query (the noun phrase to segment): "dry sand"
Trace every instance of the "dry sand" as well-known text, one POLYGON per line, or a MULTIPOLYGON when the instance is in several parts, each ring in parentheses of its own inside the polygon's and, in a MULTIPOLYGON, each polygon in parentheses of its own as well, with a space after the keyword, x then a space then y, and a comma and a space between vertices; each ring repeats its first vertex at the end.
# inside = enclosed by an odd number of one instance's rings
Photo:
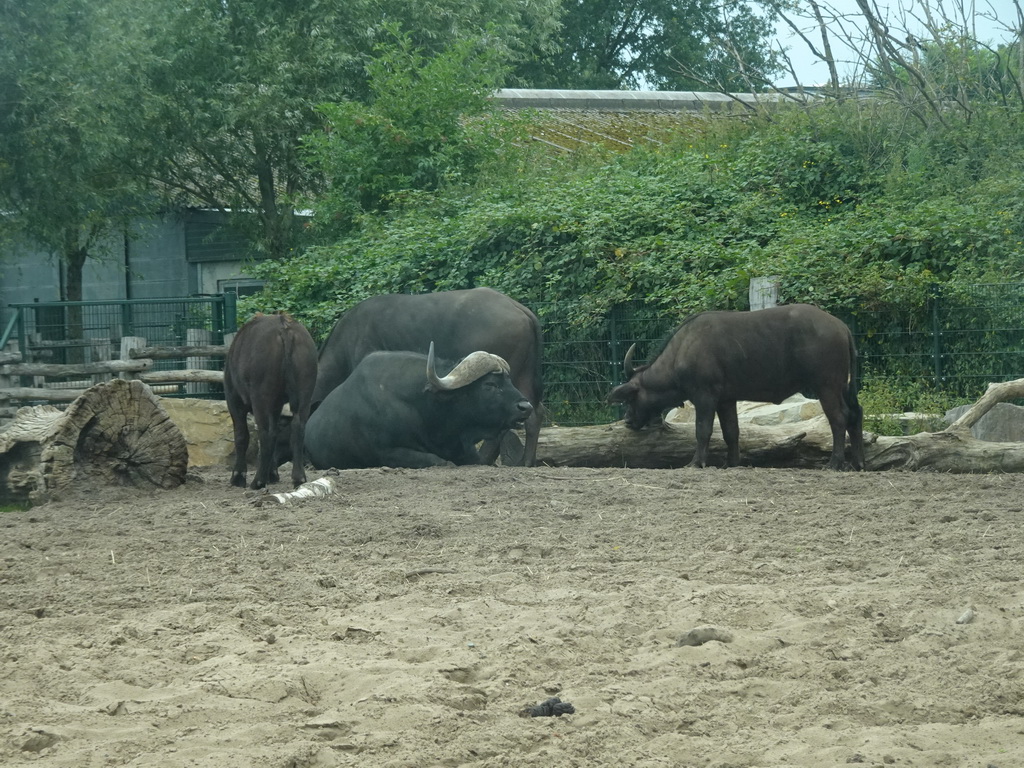
POLYGON ((254 505, 221 468, 193 472, 184 488, 162 493, 96 488, 34 509, 0 514, 0 764, 85 767, 522 766, 949 766, 1024 766, 1024 475, 845 474, 806 470, 612 470, 479 468, 345 471, 339 495, 286 506, 254 505), (575 715, 523 718, 519 712, 552 696, 574 705, 575 715), (718 637, 700 646, 678 643, 700 626, 718 637))

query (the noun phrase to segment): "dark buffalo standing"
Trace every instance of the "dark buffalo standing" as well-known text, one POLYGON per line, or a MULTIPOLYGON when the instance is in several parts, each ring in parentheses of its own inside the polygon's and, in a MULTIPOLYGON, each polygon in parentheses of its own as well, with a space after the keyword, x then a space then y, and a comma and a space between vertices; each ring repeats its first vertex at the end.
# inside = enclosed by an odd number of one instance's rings
POLYGON ((463 465, 484 463, 475 445, 481 440, 493 438, 528 419, 534 408, 511 382, 508 365, 501 357, 479 350, 465 357, 443 378, 436 375, 433 344, 426 355, 410 352, 375 352, 364 358, 340 386, 331 391, 310 417, 306 431, 305 445, 310 462, 317 468, 354 468, 384 466, 417 468, 449 464, 463 465))
POLYGON ((256 490, 279 480, 275 451, 282 408, 287 403, 291 410, 290 440, 293 484, 297 486, 305 482, 303 440, 317 374, 317 352, 315 343, 305 327, 285 314, 256 315, 238 331, 227 352, 223 381, 226 402, 233 424, 236 459, 230 484, 244 488, 246 484, 246 456, 249 444, 248 413, 253 413, 258 432, 259 450, 258 466, 251 487, 256 490))
MULTIPOLYGON (((330 393, 350 376, 363 358, 375 351, 408 351, 421 352, 434 342, 439 359, 458 360, 475 351, 483 350, 504 358, 510 364, 512 384, 534 405, 525 425, 526 439, 524 462, 527 466, 534 464, 542 415, 541 408, 542 393, 541 370, 542 342, 540 324, 535 314, 523 305, 487 287, 419 295, 383 295, 364 300, 342 316, 321 348, 319 359, 319 376, 313 398, 314 410, 330 393)), ((493 463, 498 453, 497 438, 482 448, 485 463, 493 463)))
POLYGON ((690 466, 705 467, 716 412, 727 447, 727 466, 739 464, 737 400, 779 402, 796 393, 818 398, 832 430, 833 444, 829 467, 836 470, 843 467, 846 432, 850 435, 852 464, 855 469, 863 468, 862 408, 858 403, 854 378, 856 352, 852 334, 842 321, 812 305, 796 304, 749 312, 708 311, 685 320, 653 363, 632 369, 633 346, 626 355, 625 366, 629 381, 610 392, 609 401, 626 404, 625 424, 637 430, 660 418, 662 412, 690 400, 696 411, 696 452, 690 466))

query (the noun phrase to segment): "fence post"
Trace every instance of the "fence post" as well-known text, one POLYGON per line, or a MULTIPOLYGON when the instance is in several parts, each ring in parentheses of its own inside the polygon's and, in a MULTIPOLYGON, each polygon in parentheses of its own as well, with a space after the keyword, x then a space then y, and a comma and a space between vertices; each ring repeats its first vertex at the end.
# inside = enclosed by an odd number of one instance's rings
POLYGON ((617 369, 621 364, 624 354, 620 354, 622 343, 619 337, 619 325, 617 321, 618 309, 613 307, 609 315, 609 381, 611 388, 617 386, 620 382, 617 373, 617 369), (618 359, 619 363, 615 363, 618 359))
MULTIPOLYGON (((186 345, 191 346, 209 346, 211 342, 212 332, 205 329, 191 328, 186 330, 186 345)), ((185 387, 186 393, 191 396, 207 394, 209 390, 209 384, 205 382, 188 382, 185 387)), ((186 362, 186 369, 204 369, 208 367, 209 357, 187 357, 186 362)))
MULTIPOLYGON (((111 360, 112 353, 111 346, 109 339, 102 339, 96 341, 92 346, 83 348, 87 353, 85 362, 107 362, 111 360)), ((92 384, 104 383, 109 380, 109 374, 96 374, 92 376, 92 384)))
POLYGON ((751 311, 777 306, 778 302, 780 280, 778 276, 752 277, 748 288, 748 296, 751 311))
POLYGON ((121 306, 121 323, 120 336, 129 336, 133 333, 132 312, 132 306, 130 301, 125 301, 121 306))
MULTIPOLYGON (((130 336, 123 336, 121 340, 121 348, 120 357, 122 361, 131 361, 130 351, 140 349, 146 346, 146 340, 144 337, 130 336)), ((122 379, 129 380, 133 379, 133 374, 126 372, 122 372, 117 375, 122 379)))
POLYGON ((22 362, 31 362, 31 357, 29 353, 27 331, 25 319, 25 308, 18 307, 14 309, 17 313, 17 326, 18 344, 22 357, 22 362))
MULTIPOLYGON (((24 361, 24 357, 17 348, 17 342, 11 338, 8 342, 5 348, 0 351, 6 353, 6 357, 14 361, 14 355, 19 355, 20 359, 24 361)), ((7 388, 15 386, 16 383, 13 376, 2 373, 2 367, 0 367, 0 388, 7 388)))
POLYGON ((931 311, 932 348, 934 379, 936 389, 941 388, 943 375, 941 355, 942 356, 940 311, 940 289, 938 285, 933 284, 930 291, 931 311))
POLYGON ((225 312, 225 298, 223 293, 212 298, 209 305, 212 335, 210 343, 221 343, 225 332, 224 326, 225 312))
POLYGON ((225 334, 233 333, 238 330, 237 321, 237 293, 233 291, 228 291, 222 294, 223 301, 224 323, 224 329, 225 334))

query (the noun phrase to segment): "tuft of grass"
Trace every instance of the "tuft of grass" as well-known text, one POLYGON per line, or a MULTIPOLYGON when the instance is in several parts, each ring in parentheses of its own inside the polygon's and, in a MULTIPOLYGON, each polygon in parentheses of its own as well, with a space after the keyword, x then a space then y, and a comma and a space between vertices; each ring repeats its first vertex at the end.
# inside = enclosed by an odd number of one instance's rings
POLYGON ((866 382, 857 396, 864 410, 864 428, 879 435, 898 436, 937 431, 945 428, 944 416, 946 411, 963 402, 925 383, 884 378, 866 382))

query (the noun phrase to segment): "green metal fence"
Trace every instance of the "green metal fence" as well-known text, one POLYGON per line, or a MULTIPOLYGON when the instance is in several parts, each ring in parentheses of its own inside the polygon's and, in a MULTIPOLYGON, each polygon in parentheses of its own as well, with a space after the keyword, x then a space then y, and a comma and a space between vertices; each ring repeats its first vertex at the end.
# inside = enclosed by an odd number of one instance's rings
MULTIPOLYGON (((858 375, 861 386, 882 380, 930 386, 959 398, 975 400, 991 382, 1024 378, 1024 283, 968 285, 936 292, 924 306, 859 311, 843 318, 855 333, 860 359, 858 375)), ((638 363, 653 356, 683 318, 636 303, 617 307, 613 312, 586 325, 572 324, 553 304, 534 307, 543 320, 545 344, 545 398, 550 422, 563 426, 606 423, 619 418, 619 409, 603 403, 610 389, 623 380, 622 362, 629 345, 636 341, 638 363)))
MULTIPOLYGON (((230 293, 180 298, 69 302, 38 302, 10 305, 13 314, 2 330, 0 349, 5 348, 9 340, 15 340, 23 361, 64 365, 110 360, 119 358, 121 338, 133 336, 145 338, 147 346, 175 347, 206 344, 219 345, 224 343, 224 335, 236 331, 236 296, 230 293)), ((187 368, 186 358, 157 360, 154 367, 159 370, 176 370, 187 368)))
MULTIPOLYGON (((854 331, 860 355, 859 377, 861 385, 882 379, 931 386, 959 398, 976 399, 990 382, 1024 378, 1024 283, 968 285, 937 291, 924 306, 858 311, 843 318, 854 331)), ((1 350, 9 338, 16 338, 24 360, 61 363, 89 362, 89 355, 118 355, 121 336, 144 336, 150 346, 187 346, 190 328, 209 331, 211 344, 222 344, 224 335, 237 329, 234 294, 197 297, 103 302, 60 302, 11 305, 15 313, 2 329, 1 350)), ((683 317, 634 302, 588 322, 570 321, 564 308, 554 304, 534 306, 542 321, 545 341, 544 362, 545 400, 550 423, 566 426, 608 423, 620 417, 619 409, 603 402, 611 388, 623 381, 622 362, 629 345, 637 343, 637 363, 652 357, 683 317)), ((158 361, 158 368, 186 368, 186 360, 158 361)))
POLYGON ((892 310, 862 311, 847 319, 856 336, 861 360, 861 383, 882 378, 930 386, 959 398, 975 399, 983 393, 988 383, 1024 378, 1024 283, 1001 284, 975 284, 936 290, 924 306, 892 310))

